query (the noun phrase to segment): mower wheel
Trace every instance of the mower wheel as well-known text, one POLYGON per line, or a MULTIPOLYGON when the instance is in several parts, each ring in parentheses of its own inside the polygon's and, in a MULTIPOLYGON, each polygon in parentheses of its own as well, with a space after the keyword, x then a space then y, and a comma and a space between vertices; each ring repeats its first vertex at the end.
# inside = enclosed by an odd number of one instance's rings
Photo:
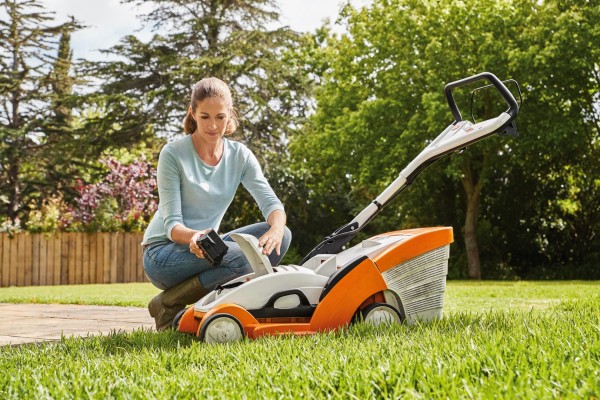
POLYGON ((187 308, 184 308, 184 309, 178 312, 173 320, 171 324, 172 329, 177 330, 178 330, 179 326, 179 324, 183 315, 187 310, 187 308))
POLYGON ((227 314, 215 314, 211 316, 202 324, 199 335, 200 339, 208 343, 223 343, 239 341, 243 339, 244 335, 242 327, 239 321, 231 315, 227 314))
POLYGON ((400 324, 404 319, 400 312, 390 305, 385 303, 374 303, 367 306, 361 310, 361 316, 363 321, 374 326, 378 326, 384 324, 390 324, 395 323, 400 324))

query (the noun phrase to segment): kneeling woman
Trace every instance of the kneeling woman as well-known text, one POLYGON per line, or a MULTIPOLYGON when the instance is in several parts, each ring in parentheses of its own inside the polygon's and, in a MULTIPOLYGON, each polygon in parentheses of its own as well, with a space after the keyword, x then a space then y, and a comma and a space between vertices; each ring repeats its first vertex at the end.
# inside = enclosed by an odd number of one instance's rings
POLYGON ((243 144, 224 138, 235 131, 237 123, 230 90, 224 82, 216 78, 205 78, 194 85, 184 127, 187 136, 164 146, 160 153, 157 174, 159 198, 159 206, 143 237, 143 264, 146 275, 151 282, 163 291, 152 299, 148 306, 150 315, 155 318, 157 331, 169 328, 176 314, 187 305, 194 303, 222 283, 251 272, 251 267, 239 247, 230 237, 231 233, 244 233, 254 235, 273 265, 277 265, 283 257, 291 242, 291 233, 286 226, 286 217, 283 206, 265 178, 254 154, 243 144), (267 221, 237 229, 222 236, 229 249, 219 266, 213 266, 206 260, 202 251, 196 244, 197 238, 209 229, 217 231, 224 215, 232 201, 240 182, 251 193, 267 221))

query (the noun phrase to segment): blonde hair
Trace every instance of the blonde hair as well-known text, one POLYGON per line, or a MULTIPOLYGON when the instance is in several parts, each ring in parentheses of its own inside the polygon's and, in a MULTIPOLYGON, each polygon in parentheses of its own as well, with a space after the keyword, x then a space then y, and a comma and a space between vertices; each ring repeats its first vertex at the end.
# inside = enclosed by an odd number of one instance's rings
POLYGON ((230 135, 237 129, 238 125, 237 113, 233 106, 233 101, 231 92, 227 84, 218 78, 213 77, 209 77, 201 80, 193 86, 191 95, 190 104, 184 122, 184 131, 188 134, 193 134, 197 128, 197 124, 193 116, 196 108, 196 104, 208 98, 217 98, 223 100, 226 104, 230 113, 230 117, 225 130, 225 135, 230 135))

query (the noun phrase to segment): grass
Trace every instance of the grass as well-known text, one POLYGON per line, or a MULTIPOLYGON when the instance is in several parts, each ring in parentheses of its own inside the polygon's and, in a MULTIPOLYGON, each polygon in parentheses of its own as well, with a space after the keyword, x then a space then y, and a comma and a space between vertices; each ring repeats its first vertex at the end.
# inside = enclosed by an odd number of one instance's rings
MULTIPOLYGON (((192 337, 174 332, 155 333, 151 332, 116 333, 106 336, 63 340, 57 343, 0 348, 0 398, 141 398, 257 398, 356 398, 360 399, 399 398, 553 398, 598 399, 600 395, 600 282, 541 283, 537 282, 483 283, 448 282, 446 315, 442 321, 412 326, 405 325, 376 328, 358 324, 340 332, 304 337, 275 337, 226 345, 208 345, 198 342, 192 337)), ((87 287, 91 299, 112 287, 116 304, 143 305, 155 291, 140 284, 131 291, 111 284, 109 288, 87 287)), ((37 302, 47 299, 94 303, 85 297, 86 287, 64 287, 54 291, 44 288, 44 295, 34 295, 37 302), (74 288, 82 290, 76 295, 67 294, 74 288)), ((0 300, 31 298, 31 293, 19 295, 19 289, 8 293, 0 288, 0 300)))
MULTIPOLYGON (((500 311, 515 310, 545 310, 565 300, 585 299, 593 296, 600 292, 600 281, 531 281, 493 282, 449 281, 445 299, 445 313, 470 311, 475 312, 496 310, 500 311)), ((158 289, 148 283, 131 283, 129 284, 92 285, 17 287, 0 288, 0 303, 41 303, 103 305, 111 305, 145 307, 151 297, 158 293, 158 289)))
POLYGON ((10 303, 73 304, 102 305, 130 306, 145 307, 150 299, 160 291, 149 283, 127 283, 129 284, 85 285, 57 286, 17 287, 0 288, 0 303, 10 303))

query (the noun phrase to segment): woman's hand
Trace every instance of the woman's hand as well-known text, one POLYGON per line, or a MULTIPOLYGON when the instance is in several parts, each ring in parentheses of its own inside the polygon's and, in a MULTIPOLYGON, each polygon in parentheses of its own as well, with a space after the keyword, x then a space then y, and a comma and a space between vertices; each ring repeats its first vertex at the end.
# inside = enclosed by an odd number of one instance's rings
POLYGON ((194 254, 199 258, 204 259, 205 255, 203 251, 197 244, 197 242, 198 238, 210 230, 207 230, 209 229, 205 230, 196 231, 192 236, 189 244, 190 252, 194 254))
POLYGON ((280 249, 284 234, 284 228, 275 226, 272 226, 259 240, 258 246, 263 248, 262 252, 266 255, 270 255, 274 249, 277 255, 280 256, 280 249))
POLYGON ((284 236, 286 223, 286 214, 281 210, 275 210, 267 217, 267 222, 270 226, 270 228, 259 240, 258 246, 263 248, 263 254, 270 255, 274 249, 277 255, 280 255, 281 244, 284 236))

